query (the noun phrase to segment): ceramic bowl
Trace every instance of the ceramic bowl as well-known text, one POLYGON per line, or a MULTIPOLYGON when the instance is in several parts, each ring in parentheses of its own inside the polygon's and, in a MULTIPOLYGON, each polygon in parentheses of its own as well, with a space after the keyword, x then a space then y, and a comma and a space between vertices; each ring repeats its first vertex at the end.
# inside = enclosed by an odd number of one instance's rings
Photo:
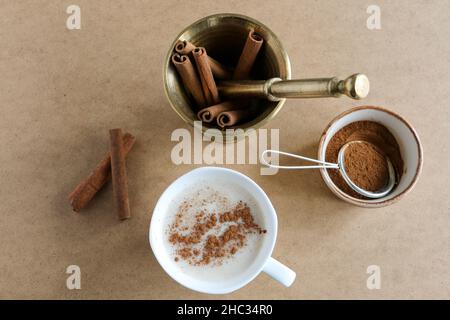
POLYGON ((332 137, 341 129, 352 122, 361 121, 371 121, 376 122, 384 126, 390 131, 397 141, 399 145, 402 158, 404 162, 404 169, 398 182, 398 184, 393 191, 384 197, 377 199, 358 199, 347 194, 338 188, 331 179, 328 173, 327 169, 320 169, 321 175, 325 183, 336 196, 345 201, 358 206, 371 208, 387 206, 396 202, 412 190, 416 183, 421 172, 423 161, 423 151, 421 143, 417 133, 409 122, 399 115, 385 108, 372 106, 361 106, 349 110, 341 114, 331 121, 322 134, 319 145, 318 155, 318 159, 324 161, 328 144, 332 137))

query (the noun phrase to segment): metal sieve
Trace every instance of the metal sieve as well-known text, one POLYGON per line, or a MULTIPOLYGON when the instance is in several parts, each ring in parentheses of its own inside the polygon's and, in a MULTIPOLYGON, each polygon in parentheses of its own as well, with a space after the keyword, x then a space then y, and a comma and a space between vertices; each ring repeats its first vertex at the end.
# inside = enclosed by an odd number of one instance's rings
POLYGON ((359 194, 368 198, 376 199, 384 197, 392 191, 396 182, 396 173, 391 161, 387 156, 385 157, 388 168, 388 172, 389 178, 386 186, 374 192, 366 190, 360 187, 353 182, 346 172, 344 162, 346 149, 352 144, 362 143, 371 144, 370 142, 357 140, 355 141, 351 141, 342 146, 339 150, 337 163, 332 163, 285 152, 276 150, 265 150, 261 156, 261 162, 267 166, 278 169, 318 169, 322 168, 329 169, 338 169, 340 172, 344 180, 350 188, 359 194), (294 166, 286 166, 270 164, 265 157, 269 153, 282 155, 315 163, 320 165, 294 166))

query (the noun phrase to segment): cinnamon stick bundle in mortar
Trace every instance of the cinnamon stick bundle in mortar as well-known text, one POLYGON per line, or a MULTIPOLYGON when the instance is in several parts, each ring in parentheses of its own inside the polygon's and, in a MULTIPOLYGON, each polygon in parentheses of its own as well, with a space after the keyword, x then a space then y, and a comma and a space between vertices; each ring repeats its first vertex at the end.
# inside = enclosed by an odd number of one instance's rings
POLYGON ((247 118, 253 114, 253 110, 250 109, 248 102, 244 101, 227 101, 203 109, 198 112, 198 118, 204 122, 209 123, 216 119, 218 126, 222 128, 232 126, 241 121, 247 118))
POLYGON ((200 120, 207 123, 213 122, 219 115, 221 113, 226 111, 238 109, 239 107, 240 106, 233 101, 226 101, 203 109, 198 112, 197 115, 200 120))
POLYGON ((197 47, 190 42, 185 40, 178 40, 175 45, 175 51, 180 54, 185 55, 187 55, 191 53, 191 52, 197 47))
POLYGON ((253 111, 248 108, 243 108, 245 109, 234 110, 230 110, 224 111, 219 114, 217 118, 217 124, 222 128, 233 126, 239 122, 248 118, 253 114, 253 111))
MULTIPOLYGON (((106 183, 111 177, 111 154, 109 151, 102 160, 97 165, 89 176, 79 183, 69 196, 69 201, 74 211, 78 212, 86 206, 92 199, 95 195, 106 183)), ((123 136, 123 149, 125 156, 127 155, 132 148, 136 140, 134 136, 129 133, 125 133, 123 136)))
POLYGON ((236 69, 234 70, 233 79, 237 80, 248 79, 250 74, 251 69, 256 59, 257 55, 261 48, 263 43, 263 38, 253 30, 250 30, 247 37, 245 44, 237 65, 236 69))
POLYGON ((178 53, 174 53, 172 56, 172 62, 176 68, 185 86, 188 91, 193 97, 198 107, 202 108, 206 106, 206 100, 204 96, 203 91, 202 85, 192 64, 188 56, 186 55, 182 55, 178 53))
POLYGON ((208 106, 214 105, 220 103, 219 93, 214 79, 208 59, 208 55, 204 47, 198 47, 193 50, 192 54, 196 63, 202 86, 204 95, 208 106))
MULTIPOLYGON (((216 60, 208 56, 208 60, 210 65, 211 70, 214 76, 215 77, 219 79, 229 79, 232 77, 232 73, 229 70, 229 69, 224 66, 216 60)), ((175 51, 180 54, 183 55, 187 55, 192 53, 192 52, 196 47, 191 42, 184 40, 185 41, 180 40, 176 43, 175 47, 175 51)))

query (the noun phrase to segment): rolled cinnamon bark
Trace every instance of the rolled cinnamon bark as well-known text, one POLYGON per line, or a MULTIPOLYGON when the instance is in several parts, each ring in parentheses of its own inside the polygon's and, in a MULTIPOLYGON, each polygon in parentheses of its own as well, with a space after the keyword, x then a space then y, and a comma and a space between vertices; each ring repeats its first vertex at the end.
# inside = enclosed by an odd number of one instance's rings
POLYGON ((193 56, 196 63, 200 78, 203 90, 204 95, 208 106, 214 105, 220 102, 218 90, 215 82, 213 76, 206 51, 203 47, 198 47, 193 50, 193 56))
POLYGON ((225 111, 221 113, 217 116, 217 124, 222 128, 229 127, 234 125, 244 120, 249 118, 252 114, 252 111, 247 108, 245 109, 235 110, 225 111))
POLYGON ((178 40, 175 45, 175 51, 180 54, 185 55, 187 55, 191 53, 191 52, 197 47, 190 42, 185 40, 178 40))
POLYGON ((209 123, 216 119, 219 114, 226 111, 235 110, 243 107, 240 106, 240 105, 233 101, 226 101, 203 109, 199 111, 197 115, 200 120, 204 122, 209 123))
MULTIPOLYGON (((211 70, 214 76, 215 77, 219 79, 231 79, 232 75, 231 71, 226 67, 216 60, 211 57, 207 56, 210 64, 211 70)), ((196 47, 190 42, 185 40, 178 40, 175 46, 175 51, 178 53, 182 55, 187 55, 191 53, 196 47)))
MULTIPOLYGON (((97 165, 89 176, 79 183, 69 196, 69 201, 74 211, 78 212, 86 206, 95 195, 106 183, 111 177, 111 155, 109 151, 102 160, 97 165)), ((136 140, 134 136, 129 133, 125 133, 123 136, 123 149, 126 156, 133 146, 136 140)))
POLYGON ((176 68, 187 90, 193 97, 198 107, 202 108, 206 106, 206 100, 204 96, 202 87, 201 83, 192 63, 187 55, 181 55, 175 52, 172 56, 172 62, 176 68))
POLYGON ((249 31, 244 47, 235 70, 233 74, 233 79, 237 80, 248 79, 250 74, 251 69, 256 59, 257 55, 261 48, 263 43, 263 38, 253 30, 249 31))
POLYGON ((123 146, 122 129, 110 129, 110 141, 111 163, 111 170, 113 186, 114 195, 118 212, 119 218, 122 220, 130 218, 130 211, 128 193, 128 186, 125 161, 125 156, 123 146))

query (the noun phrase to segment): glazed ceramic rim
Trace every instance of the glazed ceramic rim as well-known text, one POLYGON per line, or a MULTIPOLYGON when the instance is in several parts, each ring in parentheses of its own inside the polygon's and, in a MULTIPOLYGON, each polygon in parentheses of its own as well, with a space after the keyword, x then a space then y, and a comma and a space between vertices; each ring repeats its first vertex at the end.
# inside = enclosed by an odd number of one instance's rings
POLYGON ((373 200, 360 199, 352 197, 337 187, 331 179, 326 169, 320 169, 321 176, 327 186, 336 196, 345 201, 354 205, 367 208, 377 208, 387 206, 397 202, 413 189, 417 182, 419 176, 422 170, 423 162, 423 148, 419 137, 413 126, 408 121, 398 114, 385 108, 377 106, 358 106, 340 114, 332 120, 326 127, 321 136, 318 151, 318 159, 320 159, 321 154, 325 140, 328 137, 330 128, 339 120, 348 115, 357 111, 369 109, 384 112, 396 118, 406 125, 414 137, 418 151, 418 163, 416 168, 414 177, 410 184, 400 193, 394 197, 380 202, 373 202, 373 200))

